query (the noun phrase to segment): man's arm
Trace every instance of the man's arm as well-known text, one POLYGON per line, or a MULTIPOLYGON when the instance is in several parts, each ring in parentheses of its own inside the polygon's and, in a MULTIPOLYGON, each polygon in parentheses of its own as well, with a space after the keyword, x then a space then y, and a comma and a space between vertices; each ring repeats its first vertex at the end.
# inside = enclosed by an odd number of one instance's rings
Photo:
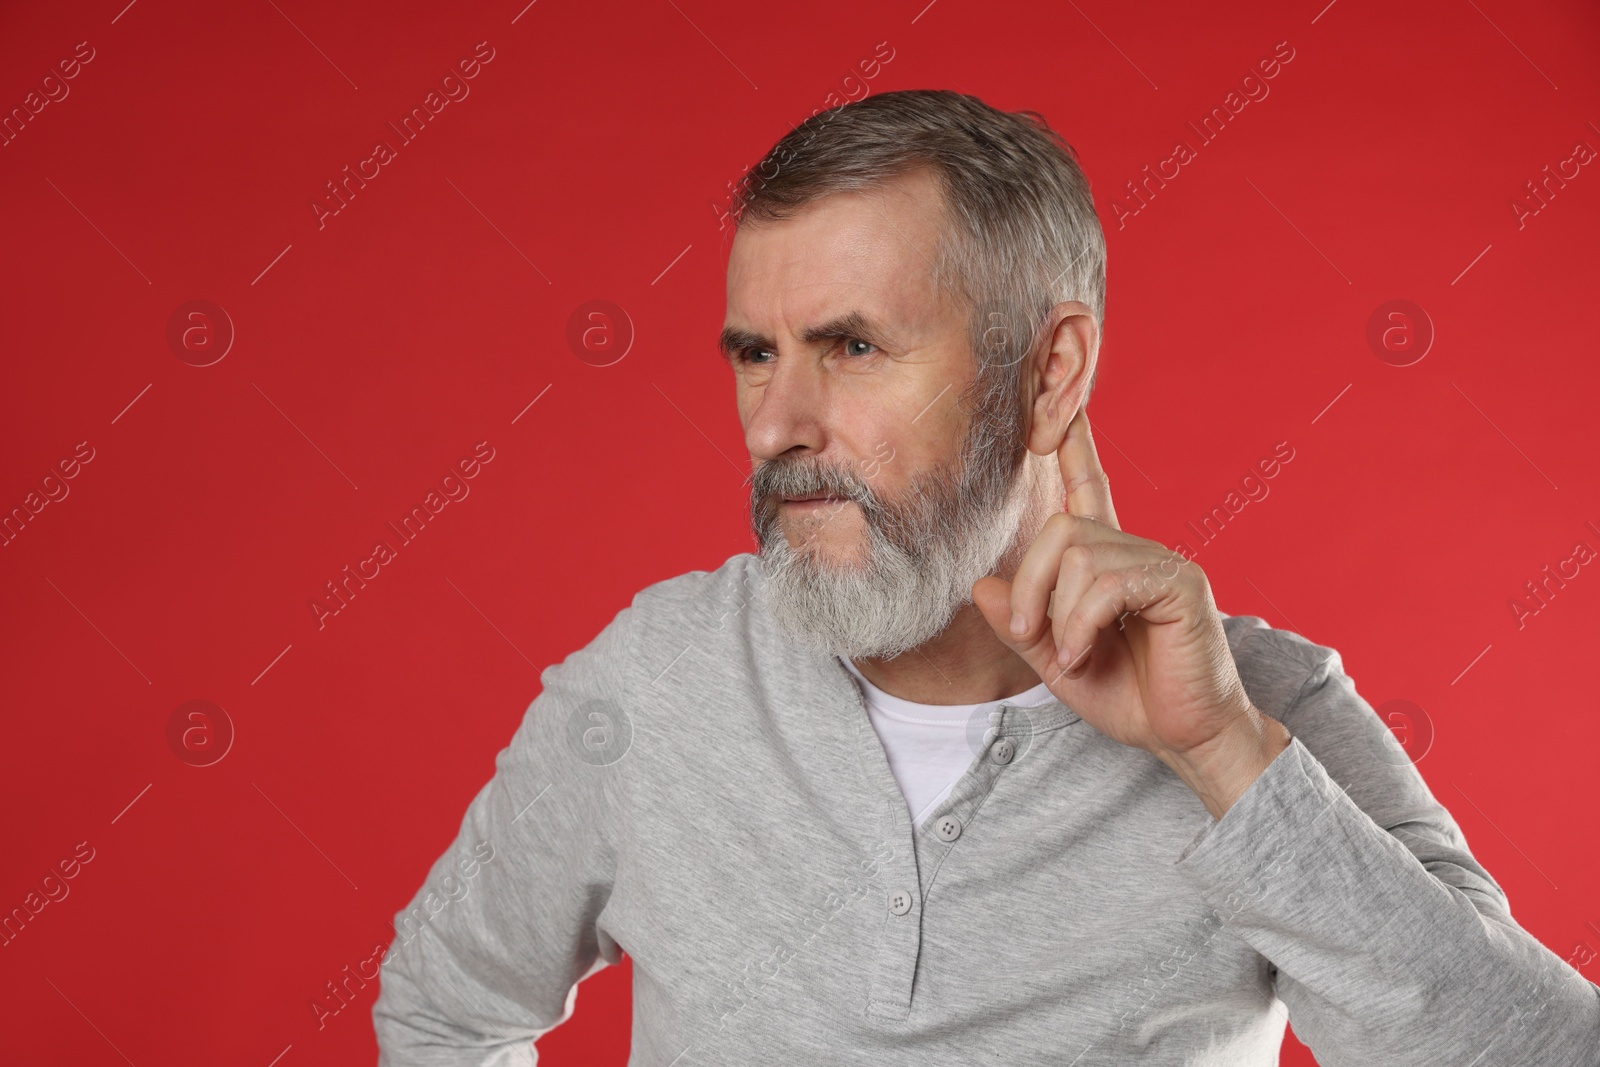
POLYGON ((1329 652, 1311 672, 1281 718, 1294 737, 1220 819, 1212 819, 1175 861, 1232 931, 1272 962, 1295 1032, 1327 1067, 1422 1065, 1592 1067, 1600 1063, 1600 989, 1515 923, 1503 891, 1471 854, 1459 829, 1370 705, 1356 692, 1337 652, 1329 652))
POLYGON ((532 1040, 568 1018, 579 981, 600 966, 619 961, 622 949, 596 928, 596 919, 608 901, 615 868, 615 829, 621 783, 617 764, 628 744, 631 608, 626 608, 585 648, 543 672, 543 688, 507 747, 497 755, 495 773, 469 804, 457 838, 436 861, 411 903, 395 917, 396 936, 381 966, 381 990, 372 1011, 382 1067, 506 1067, 536 1063, 532 1040))

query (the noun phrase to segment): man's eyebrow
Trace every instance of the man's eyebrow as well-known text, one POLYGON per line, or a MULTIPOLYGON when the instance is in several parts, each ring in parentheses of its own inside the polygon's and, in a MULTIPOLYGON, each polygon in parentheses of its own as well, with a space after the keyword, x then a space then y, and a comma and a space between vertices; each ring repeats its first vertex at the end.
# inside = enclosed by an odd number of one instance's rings
MULTIPOLYGON (((808 326, 801 331, 800 339, 807 344, 844 338, 871 340, 881 338, 882 332, 875 321, 859 311, 850 311, 819 324, 808 326)), ((720 331, 719 348, 725 358, 731 358, 737 352, 746 348, 775 348, 775 341, 750 330, 729 326, 720 331)))
POLYGON ((774 347, 773 342, 751 331, 727 325, 721 332, 719 340, 719 349, 724 359, 731 360, 735 353, 746 348, 762 347, 769 348, 774 347))

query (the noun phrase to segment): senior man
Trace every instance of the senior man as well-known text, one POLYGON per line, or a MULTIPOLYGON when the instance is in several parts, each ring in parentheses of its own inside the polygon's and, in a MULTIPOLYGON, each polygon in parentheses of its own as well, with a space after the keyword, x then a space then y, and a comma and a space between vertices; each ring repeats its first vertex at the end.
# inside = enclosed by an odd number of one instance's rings
POLYGON ((1330 649, 1252 617, 1221 614, 1198 564, 1120 528, 1084 410, 1095 378, 1104 296, 1105 242, 1073 151, 1033 112, 1008 114, 952 91, 886 92, 813 116, 779 141, 740 192, 722 341, 752 462, 750 513, 759 551, 648 586, 589 645, 555 666, 412 904, 398 914, 373 1015, 384 1065, 532 1064, 532 1040, 570 1017, 580 980, 626 953, 634 963, 634 1065, 1276 1064, 1287 1020, 1324 1065, 1600 1065, 1600 990, 1515 923, 1504 895, 1330 649))

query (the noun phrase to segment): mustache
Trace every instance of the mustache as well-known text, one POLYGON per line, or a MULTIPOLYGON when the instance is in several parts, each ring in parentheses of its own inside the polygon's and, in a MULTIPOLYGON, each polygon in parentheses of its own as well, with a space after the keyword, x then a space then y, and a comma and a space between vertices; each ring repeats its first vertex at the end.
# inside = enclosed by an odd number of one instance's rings
MULTIPOLYGON (((824 494, 855 503, 873 537, 886 540, 908 552, 915 551, 916 529, 920 512, 914 502, 910 505, 897 501, 885 502, 852 465, 828 462, 814 457, 770 460, 755 468, 750 478, 751 491, 749 509, 752 531, 758 544, 764 546, 779 535, 779 516, 783 497, 824 494)), ((847 505, 839 503, 830 505, 823 522, 824 527, 847 505)), ((822 526, 811 532, 811 538, 821 533, 822 526)))
POLYGON ((752 504, 758 506, 775 506, 780 498, 794 496, 829 495, 856 502, 870 513, 879 513, 883 508, 867 482, 848 467, 843 467, 815 459, 769 460, 754 469, 750 478, 752 504))

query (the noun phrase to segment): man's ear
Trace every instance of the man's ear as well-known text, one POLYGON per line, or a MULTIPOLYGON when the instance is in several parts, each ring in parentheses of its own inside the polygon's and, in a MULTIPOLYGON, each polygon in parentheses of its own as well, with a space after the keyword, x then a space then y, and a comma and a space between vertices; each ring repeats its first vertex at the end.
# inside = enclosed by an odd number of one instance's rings
POLYGON ((1077 301, 1067 301, 1054 306, 1046 318, 1040 342, 1029 358, 1024 384, 1030 392, 1030 416, 1026 444, 1031 452, 1041 455, 1054 454, 1064 441, 1071 421, 1086 401, 1096 368, 1100 335, 1099 326, 1089 306, 1077 301))

